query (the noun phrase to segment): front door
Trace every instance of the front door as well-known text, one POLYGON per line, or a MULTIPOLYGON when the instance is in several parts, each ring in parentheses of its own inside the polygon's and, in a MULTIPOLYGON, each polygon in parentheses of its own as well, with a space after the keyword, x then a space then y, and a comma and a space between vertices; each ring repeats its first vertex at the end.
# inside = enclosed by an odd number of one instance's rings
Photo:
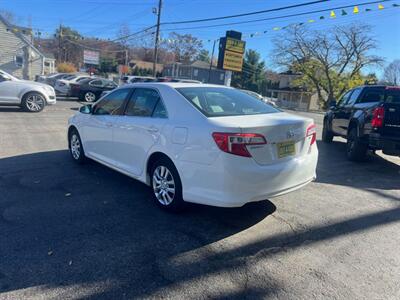
POLYGON ((16 83, 9 78, 4 75, 0 74, 0 102, 5 103, 10 103, 10 104, 14 103, 19 104, 20 100, 18 97, 16 89, 16 83))
POLYGON ((111 93, 94 105, 92 114, 87 122, 83 127, 83 137, 85 150, 88 155, 110 164, 114 164, 113 157, 115 156, 114 152, 115 148, 113 144, 113 130, 117 120, 118 116, 122 114, 125 105, 125 101, 131 89, 120 89, 111 93))
POLYGON ((140 176, 144 170, 147 156, 149 151, 155 144, 159 142, 162 130, 167 120, 167 112, 158 91, 150 88, 136 88, 128 101, 124 115, 118 118, 118 122, 114 129, 114 143, 116 147, 116 159, 121 169, 135 176, 140 176))
POLYGON ((343 128, 344 128, 345 124, 347 105, 353 92, 353 90, 351 90, 342 96, 342 97, 338 102, 336 106, 332 109, 333 113, 332 124, 332 131, 337 135, 344 135, 346 134, 343 128))

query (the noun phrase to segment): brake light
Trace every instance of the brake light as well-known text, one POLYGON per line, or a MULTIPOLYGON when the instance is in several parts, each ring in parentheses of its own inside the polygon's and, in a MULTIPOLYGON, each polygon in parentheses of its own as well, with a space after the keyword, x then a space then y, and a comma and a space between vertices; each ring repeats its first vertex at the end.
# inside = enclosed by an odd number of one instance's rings
POLYGON ((314 124, 310 124, 307 128, 306 133, 306 137, 312 136, 310 143, 310 146, 314 144, 316 141, 316 125, 314 124))
POLYGON ((251 145, 262 145, 267 143, 265 138, 263 135, 250 133, 230 133, 214 132, 212 135, 219 149, 227 153, 245 157, 251 157, 251 155, 248 151, 246 146, 251 145))
POLYGON ((384 107, 378 107, 374 109, 373 113, 373 117, 371 123, 372 127, 377 128, 379 128, 383 126, 384 117, 385 111, 384 107))

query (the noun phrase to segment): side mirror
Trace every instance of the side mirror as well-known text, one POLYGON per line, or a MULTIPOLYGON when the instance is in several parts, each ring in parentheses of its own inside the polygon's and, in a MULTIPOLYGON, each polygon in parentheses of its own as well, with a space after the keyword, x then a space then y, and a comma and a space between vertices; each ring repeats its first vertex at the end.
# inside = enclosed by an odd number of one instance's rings
POLYGON ((332 107, 336 107, 337 103, 336 100, 333 100, 329 102, 329 107, 334 108, 332 107))
POLYGON ((86 105, 85 105, 81 107, 80 106, 79 112, 85 114, 91 114, 92 112, 92 105, 90 104, 86 105))

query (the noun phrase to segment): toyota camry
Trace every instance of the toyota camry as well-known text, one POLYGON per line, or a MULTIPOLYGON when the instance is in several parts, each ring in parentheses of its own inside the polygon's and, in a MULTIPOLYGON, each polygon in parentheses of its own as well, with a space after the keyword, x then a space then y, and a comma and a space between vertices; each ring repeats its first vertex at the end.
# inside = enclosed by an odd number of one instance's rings
POLYGON ((233 88, 213 85, 184 83, 138 83, 131 85, 126 85, 111 92, 95 103, 84 106, 69 120, 68 139, 71 156, 74 161, 81 163, 90 158, 113 169, 143 182, 151 187, 157 204, 165 209, 175 211, 181 209, 186 202, 190 202, 225 207, 238 207, 250 202, 263 200, 299 189, 315 179, 318 154, 316 142, 316 129, 313 120, 289 114, 271 106, 248 94, 233 88))

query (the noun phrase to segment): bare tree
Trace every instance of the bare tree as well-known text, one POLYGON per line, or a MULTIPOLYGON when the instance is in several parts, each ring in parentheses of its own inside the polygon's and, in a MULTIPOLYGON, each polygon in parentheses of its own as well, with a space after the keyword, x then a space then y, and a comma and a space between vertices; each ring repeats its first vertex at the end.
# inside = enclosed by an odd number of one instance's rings
POLYGON ((167 44, 166 43, 165 48, 175 54, 175 61, 187 63, 193 61, 198 55, 200 51, 203 48, 202 41, 195 37, 190 34, 186 34, 182 35, 175 32, 172 32, 169 37, 167 44))
POLYGON ((388 84, 395 85, 400 85, 400 60, 395 60, 392 62, 385 68, 383 77, 384 81, 388 84))
POLYGON ((0 10, 0 15, 8 21, 9 23, 14 24, 16 23, 16 19, 15 14, 10 11, 6 10, 0 10))
POLYGON ((274 40, 274 48, 273 52, 274 60, 278 65, 303 74, 302 80, 299 81, 304 85, 312 87, 318 93, 320 101, 324 100, 323 93, 325 92, 328 96, 327 102, 340 96, 348 88, 352 86, 352 81, 356 84, 360 84, 361 71, 364 67, 376 64, 380 64, 383 60, 379 57, 370 54, 370 51, 376 49, 376 42, 370 35, 370 27, 363 25, 353 25, 349 26, 337 26, 330 30, 322 31, 313 31, 309 30, 303 26, 293 26, 288 28, 284 33, 274 40))

